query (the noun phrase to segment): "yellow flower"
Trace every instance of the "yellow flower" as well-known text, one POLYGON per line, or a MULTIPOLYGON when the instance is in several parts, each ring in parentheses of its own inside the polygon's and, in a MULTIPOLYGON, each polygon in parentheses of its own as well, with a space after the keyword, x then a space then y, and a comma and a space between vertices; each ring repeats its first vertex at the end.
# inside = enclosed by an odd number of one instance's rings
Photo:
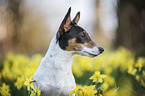
POLYGON ((26 81, 24 83, 25 86, 27 86, 27 90, 30 91, 30 88, 34 89, 32 77, 28 77, 30 78, 26 77, 26 81))
POLYGON ((74 94, 76 91, 76 90, 73 86, 73 90, 69 91, 70 95, 74 94))
POLYGON ((85 96, 83 90, 84 89, 78 89, 76 93, 76 96, 85 96))
POLYGON ((102 94, 99 94, 99 96, 102 96, 102 94))
POLYGON ((94 96, 97 92, 97 90, 95 90, 95 86, 93 85, 89 85, 91 86, 83 86, 80 88, 81 87, 77 88, 76 92, 76 96, 94 96))
POLYGON ((70 95, 74 94, 76 91, 76 89, 69 91, 70 95))
POLYGON ((12 80, 13 79, 13 75, 11 71, 9 62, 7 60, 5 61, 4 62, 4 66, 2 71, 2 75, 5 79, 12 80))
POLYGON ((136 75, 136 78, 137 82, 140 82, 140 76, 138 75, 136 75))
POLYGON ((11 96, 9 92, 10 92, 9 87, 9 86, 4 83, 3 83, 1 88, 0 86, 0 92, 2 96, 11 96))
POLYGON ((129 65, 128 70, 127 72, 132 75, 135 75, 137 70, 138 69, 134 69, 131 65, 130 67, 129 65))
POLYGON ((17 88, 18 90, 21 89, 24 84, 25 78, 23 77, 18 77, 16 82, 14 84, 17 88))
POLYGON ((141 67, 142 69, 144 62, 145 64, 145 61, 143 57, 139 57, 136 64, 135 65, 136 68, 139 68, 139 71, 141 71, 141 67))
POLYGON ((130 57, 127 62, 127 67, 132 66, 133 66, 135 61, 134 57, 130 57))
POLYGON ((96 90, 94 85, 86 86, 77 85, 77 88, 71 91, 70 92, 71 95, 75 93, 76 95, 77 96, 95 96, 95 95, 97 92, 97 90, 96 90))
POLYGON ((100 72, 98 71, 96 71, 94 75, 89 78, 93 80, 93 82, 97 82, 102 83, 103 82, 103 78, 107 77, 104 75, 100 75, 100 72))
POLYGON ((40 92, 39 87, 35 86, 35 88, 34 89, 30 95, 31 96, 40 96, 41 94, 41 90, 40 92))
POLYGON ((71 95, 75 93, 76 93, 76 96, 83 96, 82 90, 83 86, 79 85, 77 85, 75 89, 73 85, 73 90, 69 91, 70 95, 71 95))
POLYGON ((83 89, 84 95, 87 96, 94 96, 97 92, 97 90, 95 90, 95 86, 91 85, 89 86, 85 86, 83 89))

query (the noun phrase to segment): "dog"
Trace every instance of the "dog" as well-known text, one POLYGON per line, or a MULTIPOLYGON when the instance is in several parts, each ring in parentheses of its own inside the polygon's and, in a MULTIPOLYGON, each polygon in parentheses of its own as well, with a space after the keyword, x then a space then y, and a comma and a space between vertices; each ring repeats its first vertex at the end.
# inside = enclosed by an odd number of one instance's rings
MULTIPOLYGON (((75 88, 76 86, 74 77, 72 71, 73 55, 78 54, 82 56, 87 56, 91 58, 94 58, 101 54, 104 50, 103 48, 91 40, 91 39, 86 31, 81 27, 77 25, 78 22, 80 18, 80 12, 78 12, 73 20, 71 21, 70 13, 71 11, 71 7, 70 7, 61 24, 57 33, 52 40, 49 47, 47 52, 44 58, 42 58, 41 62, 38 68, 33 76, 33 80, 37 82, 38 83, 33 85, 39 87, 41 92, 41 96, 71 96, 69 93, 69 91, 73 90, 73 86, 75 88)), ((75 94, 71 95, 74 96, 75 96, 75 94)))

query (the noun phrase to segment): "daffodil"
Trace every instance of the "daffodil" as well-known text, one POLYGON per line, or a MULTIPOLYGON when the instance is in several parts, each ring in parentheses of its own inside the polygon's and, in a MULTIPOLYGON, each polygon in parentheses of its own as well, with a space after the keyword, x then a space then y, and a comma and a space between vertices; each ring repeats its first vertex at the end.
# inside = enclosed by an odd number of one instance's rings
POLYGON ((136 64, 135 63, 135 67, 139 69, 140 72, 142 70, 140 69, 144 66, 142 65, 145 64, 145 61, 143 57, 139 57, 136 64))
POLYGON ((29 92, 31 88, 34 89, 32 77, 28 77, 30 78, 26 77, 26 82, 25 80, 24 84, 27 88, 27 89, 29 92))
POLYGON ((97 92, 97 90, 96 90, 94 85, 89 85, 91 86, 79 86, 75 89, 69 92, 73 94, 75 91, 76 95, 77 96, 95 96, 95 95, 97 92))
POLYGON ((70 95, 74 94, 74 92, 75 94, 77 89, 75 89, 73 85, 73 90, 69 91, 70 95))
POLYGON ((4 78, 9 80, 10 82, 13 78, 13 76, 12 71, 11 71, 9 62, 6 60, 5 59, 4 64, 2 72, 2 75, 4 78))
MULTIPOLYGON (((79 56, 74 56, 74 60, 72 68, 73 74, 78 78, 80 78, 79 82, 81 79, 83 83, 84 81, 82 80, 85 80, 83 76, 85 76, 87 72, 94 72, 94 73, 90 78, 95 82, 97 83, 91 83, 96 85, 92 85, 84 86, 79 85, 68 93, 72 94, 71 95, 75 93, 75 96, 123 96, 124 94, 127 96, 132 96, 133 88, 132 89, 133 83, 129 81, 133 78, 128 78, 120 75, 120 72, 123 76, 127 71, 128 75, 126 76, 130 75, 134 76, 138 83, 139 84, 141 84, 145 89, 145 73, 144 69, 145 65, 145 59, 144 57, 140 57, 136 60, 134 53, 131 52, 123 48, 119 48, 118 50, 112 52, 107 50, 107 51, 98 57, 93 59, 87 58, 89 57, 79 56), (120 83, 116 82, 116 72, 118 76, 122 78, 117 78, 117 82, 118 80, 122 81, 120 83), (100 71, 95 71, 97 70, 101 70, 105 75, 104 74, 100 74, 100 71), (123 81, 119 79, 124 78, 123 81), (130 80, 128 81, 126 83, 126 80, 130 80), (116 86, 118 87, 120 88, 116 88, 116 86), (96 87, 97 89, 94 88, 96 87)), ((23 86, 28 87, 26 88, 28 89, 23 91, 28 91, 32 90, 26 95, 35 96, 39 96, 41 92, 40 92, 38 87, 37 86, 34 88, 32 83, 35 83, 33 82, 32 77, 39 65, 42 57, 42 55, 38 54, 34 55, 31 57, 26 56, 21 54, 17 55, 12 54, 14 53, 10 53, 6 55, 6 58, 2 64, 3 64, 3 69, 1 70, 0 77, 0 96, 8 96, 12 95, 10 94, 12 90, 17 90, 15 89, 16 87, 19 91, 23 86), (3 83, 7 81, 13 82, 15 87, 11 87, 12 89, 11 91, 8 84, 7 86, 5 83, 3 83)))
POLYGON ((23 77, 18 77, 16 82, 14 84, 17 88, 18 90, 22 88, 24 84, 25 78, 23 77))
POLYGON ((86 96, 84 94, 84 90, 80 88, 80 90, 79 88, 76 92, 76 96, 86 96))
POLYGON ((136 78, 137 82, 141 82, 139 81, 141 80, 139 75, 136 75, 136 78))
POLYGON ((135 75, 137 71, 137 69, 136 69, 131 66, 128 67, 128 72, 127 70, 128 74, 135 75))
POLYGON ((105 75, 101 75, 99 71, 96 71, 95 74, 92 74, 94 75, 89 78, 93 80, 93 82, 97 82, 102 83, 103 82, 103 78, 107 77, 105 75))
POLYGON ((97 92, 97 90, 96 90, 94 85, 89 85, 91 86, 86 86, 83 88, 84 96, 94 96, 97 92))
POLYGON ((40 96, 41 94, 41 90, 40 92, 39 87, 35 86, 35 87, 30 95, 31 96, 40 96))
POLYGON ((9 86, 4 83, 3 83, 1 87, 0 88, 0 92, 2 96, 11 96, 10 93, 10 91, 9 86))

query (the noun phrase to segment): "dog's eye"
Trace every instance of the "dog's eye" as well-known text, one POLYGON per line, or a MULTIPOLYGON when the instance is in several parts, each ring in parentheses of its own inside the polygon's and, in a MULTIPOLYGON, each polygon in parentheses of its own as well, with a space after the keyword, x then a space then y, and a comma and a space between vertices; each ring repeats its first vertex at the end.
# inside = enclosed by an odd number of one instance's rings
POLYGON ((81 39, 84 39, 85 37, 85 35, 83 33, 81 36, 81 39))

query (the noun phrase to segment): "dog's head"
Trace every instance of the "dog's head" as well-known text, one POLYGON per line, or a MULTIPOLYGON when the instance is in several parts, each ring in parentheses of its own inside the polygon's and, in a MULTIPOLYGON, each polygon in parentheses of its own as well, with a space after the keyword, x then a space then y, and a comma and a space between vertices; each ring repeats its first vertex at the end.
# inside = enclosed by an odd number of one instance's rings
POLYGON ((104 50, 103 48, 91 40, 91 39, 86 31, 81 27, 76 24, 78 23, 80 16, 80 12, 77 13, 75 17, 71 22, 70 14, 71 10, 71 9, 70 7, 64 19, 61 24, 59 29, 57 33, 57 42, 59 43, 59 47, 64 50, 67 51, 71 51, 75 54, 79 54, 83 56, 87 56, 93 58, 97 56, 103 52, 104 50))

